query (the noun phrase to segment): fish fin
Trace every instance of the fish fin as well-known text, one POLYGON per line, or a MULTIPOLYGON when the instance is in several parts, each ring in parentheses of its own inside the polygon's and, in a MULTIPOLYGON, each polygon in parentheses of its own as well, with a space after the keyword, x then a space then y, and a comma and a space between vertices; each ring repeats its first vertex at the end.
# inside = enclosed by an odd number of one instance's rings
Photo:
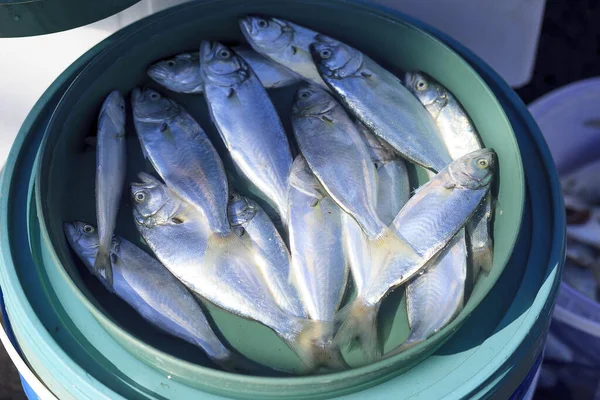
POLYGON ((237 259, 246 259, 248 260, 253 259, 250 248, 247 246, 241 238, 237 236, 235 232, 232 232, 228 235, 224 236, 214 233, 209 238, 207 244, 206 251, 203 263, 206 265, 218 265, 220 260, 224 257, 233 257, 237 259))
POLYGON ((490 242, 487 246, 480 248, 475 249, 471 249, 473 262, 479 266, 480 270, 484 272, 486 275, 490 273, 492 268, 493 262, 493 244, 490 242))
POLYGON ((97 136, 96 136, 85 137, 84 142, 85 144, 90 147, 95 148, 97 147, 97 136))
POLYGON ((110 250, 102 246, 100 246, 94 263, 94 267, 98 274, 104 278, 109 288, 113 289, 113 273, 111 259, 111 255, 110 250))
POLYGON ((289 347, 294 351, 307 368, 303 373, 310 373, 321 367, 336 371, 344 370, 350 368, 343 357, 339 348, 333 341, 334 322, 319 321, 303 319, 296 319, 296 332, 290 338, 284 339, 289 347))
POLYGON ((366 70, 362 70, 360 73, 360 74, 363 78, 367 78, 367 79, 372 77, 373 75, 370 71, 366 70))
POLYGON ((298 50, 299 49, 295 46, 290 46, 292 52, 292 56, 293 55, 297 54, 298 50))
POLYGON ((373 361, 379 358, 381 354, 381 350, 379 346, 377 326, 377 316, 380 304, 370 304, 363 302, 358 298, 339 311, 336 317, 336 323, 340 326, 334 338, 334 342, 336 346, 346 346, 352 348, 359 344, 368 361, 373 361))
POLYGON ((235 90, 231 87, 228 88, 227 97, 229 98, 233 96, 235 92, 235 90))
POLYGON ((383 251, 389 254, 400 255, 403 257, 414 257, 421 258, 417 251, 417 250, 413 248, 411 244, 406 241, 401 235, 395 233, 387 227, 380 235, 371 241, 371 247, 375 252, 379 252, 383 251))

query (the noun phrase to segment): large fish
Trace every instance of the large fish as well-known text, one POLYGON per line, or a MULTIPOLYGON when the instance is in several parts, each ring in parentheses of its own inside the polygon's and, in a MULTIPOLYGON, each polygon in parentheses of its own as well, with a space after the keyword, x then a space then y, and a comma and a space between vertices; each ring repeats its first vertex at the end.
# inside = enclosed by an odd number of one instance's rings
MULTIPOLYGON (((201 348, 215 363, 230 371, 245 367, 249 363, 242 359, 223 345, 211 328, 202 310, 190 292, 158 261, 125 239, 116 236, 112 238, 110 251, 113 259, 114 284, 108 288, 134 308, 141 316, 155 326, 166 332, 201 348)), ((94 275, 98 275, 94 265, 99 247, 99 238, 95 228, 91 225, 81 222, 65 222, 64 228, 68 241, 75 252, 94 275)))
POLYGON ((264 276, 268 278, 266 282, 277 304, 285 311, 292 315, 304 318, 306 313, 296 290, 289 282, 291 258, 285 243, 267 213, 254 201, 235 192, 231 197, 229 208, 229 217, 232 228, 240 237, 247 237, 251 252, 261 269, 264 276))
POLYGON ((469 154, 453 162, 426 184, 421 187, 402 209, 395 219, 393 224, 396 235, 404 240, 409 246, 402 252, 391 253, 371 276, 362 293, 350 304, 340 311, 341 326, 335 339, 341 343, 350 343, 357 338, 363 343, 363 349, 370 359, 378 356, 376 325, 376 316, 382 300, 389 291, 413 278, 436 254, 445 247, 464 225, 471 216, 489 189, 496 163, 495 153, 487 148, 469 154))
POLYGON ((180 105, 151 89, 135 89, 132 94, 135 127, 145 155, 149 158, 158 173, 169 187, 180 197, 196 207, 207 218, 210 228, 219 235, 227 235, 231 232, 227 215, 228 193, 228 184, 223 164, 216 150, 201 127, 180 105))
POLYGON ((437 172, 446 167, 452 161, 441 138, 437 127, 432 118, 415 97, 408 91, 397 77, 380 66, 374 61, 359 51, 336 40, 319 35, 314 43, 310 45, 311 53, 322 78, 337 95, 349 110, 376 135, 383 139, 393 147, 405 158, 430 170, 437 172))
POLYGON ((264 18, 253 16, 248 16, 240 19, 240 28, 245 37, 254 50, 277 63, 286 67, 306 80, 323 88, 328 88, 321 78, 313 62, 309 47, 318 33, 288 21, 275 18, 264 18))
POLYGON ((204 218, 179 199, 175 198, 167 187, 158 181, 146 175, 141 177, 143 182, 132 185, 132 196, 134 204, 134 217, 138 229, 145 240, 161 262, 191 291, 210 302, 230 312, 245 318, 256 321, 270 328, 293 350, 306 365, 307 371, 317 368, 314 336, 322 330, 319 323, 290 315, 280 308, 273 297, 263 269, 258 266, 243 239, 234 234, 227 237, 218 237, 213 235, 204 218))
MULTIPOLYGON (((442 85, 424 73, 416 72, 410 72, 405 74, 405 82, 407 87, 419 100, 431 115, 439 128, 442 137, 452 159, 456 159, 484 147, 473 123, 457 99, 442 85)), ((491 230, 492 208, 493 210, 491 194, 489 192, 482 204, 468 223, 466 228, 469 236, 470 250, 473 272, 473 278, 476 279, 481 269, 489 273, 493 263, 493 246, 491 230)))
POLYGON ((126 110, 125 101, 119 91, 112 91, 105 100, 98 119, 96 158, 96 207, 99 241, 98 255, 94 260, 95 265, 94 272, 104 277, 110 286, 113 282, 113 274, 110 257, 110 247, 116 223, 119 206, 122 197, 126 168, 126 151, 125 128, 126 110))
POLYGON ((377 239, 385 235, 389 228, 379 219, 376 211, 377 199, 377 175, 367 147, 358 130, 341 105, 326 91, 314 85, 304 85, 298 91, 293 104, 292 119, 294 133, 301 151, 311 169, 330 196, 349 214, 354 217, 371 240, 377 239))
MULTIPOLYGON (((200 72, 200 58, 198 52, 179 54, 171 58, 157 62, 149 67, 147 71, 148 75, 155 81, 173 92, 199 94, 203 93, 204 82, 200 72)), ((245 60, 255 73, 265 88, 277 88, 287 86, 297 82, 301 79, 297 74, 263 56, 246 46, 239 46, 232 48, 236 53, 245 60)))
POLYGON ((303 156, 298 156, 294 162, 290 179, 289 208, 289 223, 290 245, 292 256, 292 265, 290 273, 290 279, 296 287, 310 319, 323 322, 332 329, 324 331, 319 340, 324 350, 321 351, 323 364, 338 369, 344 368, 346 364, 338 348, 332 344, 335 314, 340 306, 345 292, 348 275, 348 264, 344 248, 342 217, 343 212, 339 207, 327 194, 310 170, 303 156))
POLYGON ((277 113, 263 86, 246 62, 229 48, 217 42, 203 41, 200 46, 201 72, 205 84, 204 94, 209 107, 210 115, 220 134, 236 165, 263 194, 269 199, 279 212, 285 225, 287 209, 287 197, 288 179, 292 163, 292 156, 285 131, 277 113))

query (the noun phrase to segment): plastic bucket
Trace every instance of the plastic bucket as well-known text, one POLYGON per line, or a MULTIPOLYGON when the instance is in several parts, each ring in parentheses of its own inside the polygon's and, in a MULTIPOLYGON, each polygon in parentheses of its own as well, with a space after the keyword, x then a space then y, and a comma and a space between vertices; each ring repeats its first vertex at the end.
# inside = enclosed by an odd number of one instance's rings
MULTIPOLYGON (((573 392, 585 397, 600 396, 600 304, 580 293, 566 283, 562 283, 557 298, 550 331, 553 340, 548 345, 548 368, 556 376, 573 388, 573 392)), ((541 128, 551 150, 559 173, 568 173, 594 160, 600 159, 600 130, 587 122, 600 119, 600 113, 595 105, 600 99, 600 77, 573 83, 545 95, 531 104, 529 109, 541 128)))
MULTIPOLYGON (((535 124, 518 98, 497 75, 464 48, 435 31, 431 30, 454 48, 471 63, 494 92, 510 120, 522 153, 529 156, 523 160, 527 183, 527 195, 519 240, 508 266, 490 293, 450 340, 432 356, 394 379, 348 397, 387 398, 400 390, 407 398, 414 396, 430 398, 470 398, 494 395, 510 397, 523 382, 539 357, 548 326, 564 252, 564 219, 561 211, 562 203, 552 162, 535 124)), ((50 278, 39 230, 32 184, 34 161, 52 109, 40 105, 32 113, 21 131, 2 179, 3 196, 0 210, 5 224, 0 227, 3 248, 11 250, 3 253, 0 281, 10 302, 7 308, 18 341, 29 363, 44 382, 59 398, 216 398, 216 396, 197 390, 139 361, 102 328, 96 319, 79 302, 63 303, 58 298, 70 289, 65 280, 50 278), (80 320, 74 323, 73 314, 81 314, 80 320)), ((88 55, 98 54, 113 42, 167 14, 161 14, 135 24, 111 37, 88 55)), ((58 98, 65 90, 56 83, 45 98, 58 98)), ((89 59, 75 63, 64 77, 72 77, 89 59)), ((406 20, 423 29, 429 29, 416 21, 406 20)), ((166 12, 185 12, 187 5, 180 9, 166 12)), ((367 383, 373 385, 389 377, 367 383)), ((287 388, 282 384, 280 396, 287 388)), ((402 18, 392 13, 390 18, 402 18)))

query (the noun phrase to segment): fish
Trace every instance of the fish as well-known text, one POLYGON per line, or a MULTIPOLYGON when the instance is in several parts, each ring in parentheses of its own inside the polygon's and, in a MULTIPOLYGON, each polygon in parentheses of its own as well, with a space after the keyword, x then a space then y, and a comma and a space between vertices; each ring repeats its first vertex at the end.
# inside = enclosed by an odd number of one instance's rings
POLYGON ((379 218, 385 225, 389 225, 410 197, 410 183, 406 164, 402 158, 397 154, 391 146, 370 132, 368 128, 361 123, 357 123, 357 127, 366 143, 372 161, 377 172, 377 198, 376 211, 379 218))
POLYGON ((166 268, 186 286, 192 293, 213 304, 238 316, 261 323, 275 332, 298 356, 305 365, 306 372, 312 371, 318 367, 315 360, 318 348, 315 338, 324 329, 318 322, 293 316, 287 313, 278 306, 272 295, 262 268, 257 265, 248 249, 252 248, 233 232, 227 238, 213 235, 204 216, 184 201, 174 196, 169 188, 153 177, 146 175, 141 175, 142 182, 132 184, 131 191, 134 219, 137 229, 153 252, 166 268))
POLYGON ((600 208, 595 207, 588 210, 589 214, 584 222, 575 224, 567 224, 567 236, 569 239, 577 241, 590 246, 596 249, 600 249, 600 208))
POLYGON ((576 264, 581 267, 592 268, 598 258, 596 251, 593 247, 573 240, 567 240, 566 256, 567 260, 576 264))
POLYGON ((291 315, 306 318, 307 314, 295 288, 289 281, 291 257, 287 247, 284 241, 266 212, 254 201, 237 193, 232 193, 229 205, 229 219, 233 230, 239 237, 248 236, 251 247, 251 251, 262 270, 262 274, 270 278, 266 282, 278 306, 291 315))
MULTIPOLYGON (((445 87, 428 75, 422 72, 406 72, 405 77, 405 83, 410 92, 420 101, 433 118, 440 131, 441 136, 452 159, 457 159, 469 153, 483 148, 483 144, 474 124, 456 97, 445 87)), ((466 227, 469 238, 471 263, 473 271, 473 279, 477 279, 480 270, 490 273, 493 263, 492 218, 493 208, 491 193, 489 193, 466 227)))
MULTIPOLYGON (((180 93, 197 94, 202 94, 204 82, 200 72, 200 57, 198 52, 191 52, 179 54, 151 65, 147 70, 147 74, 155 81, 169 90, 180 93)), ((247 62, 265 88, 278 88, 288 86, 296 83, 301 79, 297 74, 261 55, 247 46, 237 46, 232 49, 247 62)))
POLYGON ((594 301, 600 301, 600 283, 597 279, 593 269, 585 268, 567 262, 564 269, 562 278, 564 282, 585 296, 594 301))
POLYGON ((406 286, 406 307, 410 331, 408 338, 399 346, 384 356, 387 358, 399 354, 431 337, 455 318, 464 306, 464 297, 467 274, 467 248, 465 244, 465 230, 461 229, 446 248, 426 265, 422 273, 413 278, 406 286))
MULTIPOLYGON (((250 364, 225 346, 214 332, 202 310, 192 294, 156 259, 122 237, 112 236, 110 249, 113 260, 114 283, 108 288, 132 307, 146 320, 159 329, 201 348, 216 364, 229 371, 237 371, 250 364)), ((99 247, 99 235, 94 226, 80 221, 64 222, 65 234, 72 248, 89 270, 106 284, 105 280, 99 276, 94 265, 99 247)))
POLYGON ((483 149, 471 153, 454 161, 416 192, 402 209, 393 222, 392 227, 395 235, 403 240, 408 245, 402 251, 398 248, 385 259, 371 276, 362 293, 338 313, 340 326, 334 340, 343 345, 359 340, 368 359, 374 359, 381 355, 377 345, 376 316, 382 300, 389 291, 403 284, 418 274, 437 253, 447 246, 452 239, 464 226, 488 191, 493 178, 496 164, 496 156, 492 149, 483 149))
POLYGON ((564 195, 576 198, 582 202, 592 206, 596 206, 600 205, 600 161, 596 161, 591 163, 590 163, 561 178, 561 184, 564 195))
POLYGON ((113 274, 110 256, 110 248, 113 234, 116 226, 118 211, 123 192, 126 168, 126 150, 125 129, 126 111, 125 100, 119 91, 115 90, 107 96, 102 106, 98 119, 96 153, 96 212, 98 228, 99 242, 98 254, 94 261, 95 265, 94 272, 105 277, 110 286, 113 282, 113 274))
POLYGON ((135 88, 131 94, 134 114, 134 122, 138 137, 145 154, 167 186, 183 199, 197 208, 207 219, 211 229, 217 235, 226 236, 231 233, 227 212, 229 187, 223 163, 207 135, 194 118, 177 103, 152 89, 143 89, 135 88))
POLYGON ((406 159, 434 172, 444 169, 452 160, 432 117, 396 76, 384 69, 374 61, 359 51, 334 39, 319 34, 310 46, 311 54, 322 78, 341 101, 352 113, 376 135, 384 140, 406 159))
POLYGON ((294 101, 292 113, 292 124, 297 143, 310 168, 329 195, 342 209, 356 219, 371 241, 384 236, 389 229, 379 218, 376 211, 377 197, 377 175, 366 145, 355 125, 342 107, 329 93, 315 85, 304 84, 298 89, 294 101))
POLYGON ((327 86, 322 79, 312 59, 309 47, 318 33, 291 22, 276 18, 264 18, 256 16, 247 16, 240 19, 239 23, 242 33, 252 48, 257 52, 294 72, 307 81, 327 90, 327 86))
POLYGON ((319 340, 322 344, 322 363, 334 369, 344 369, 348 367, 339 350, 332 343, 335 319, 335 314, 340 306, 345 292, 348 276, 348 264, 344 248, 342 218, 343 211, 339 207, 326 193, 309 168, 304 157, 300 155, 294 161, 290 179, 289 202, 289 230, 292 259, 290 279, 296 288, 310 319, 324 322, 329 329, 325 330, 319 340))
POLYGON ((287 194, 289 174, 293 160, 287 136, 277 113, 263 86, 246 62, 229 48, 217 42, 203 41, 200 46, 201 72, 205 85, 204 93, 211 117, 219 132, 237 167, 272 203, 280 214, 284 225, 287 218, 287 194))

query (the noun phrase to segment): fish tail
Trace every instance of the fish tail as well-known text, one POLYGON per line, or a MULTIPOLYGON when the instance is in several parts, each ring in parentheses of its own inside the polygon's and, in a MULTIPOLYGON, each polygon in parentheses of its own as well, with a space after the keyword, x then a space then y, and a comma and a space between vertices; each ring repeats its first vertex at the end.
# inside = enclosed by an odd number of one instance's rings
POLYGON ((105 246, 100 245, 98 251, 97 255, 94 262, 94 268, 101 276, 105 278, 107 284, 111 289, 113 286, 113 271, 111 262, 110 257, 110 250, 105 246))
MULTIPOLYGON (((474 269, 477 271, 483 271, 486 275, 490 273, 492 268, 493 262, 493 245, 490 241, 486 246, 477 248, 471 248, 472 256, 472 261, 474 265, 474 269)), ((473 278, 477 278, 476 276, 473 278)))
POLYGON ((339 329, 333 341, 339 346, 349 346, 351 349, 359 344, 368 361, 373 361, 380 357, 381 353, 378 342, 377 319, 377 315, 379 308, 379 304, 370 304, 363 302, 358 298, 339 311, 336 319, 339 324, 339 329))
POLYGON ((298 319, 296 331, 292 337, 285 340, 288 345, 297 355, 305 365, 306 369, 305 373, 309 373, 314 371, 321 367, 336 371, 345 370, 350 368, 343 357, 340 348, 334 343, 333 338, 334 326, 333 322, 318 321, 302 319, 298 319))

